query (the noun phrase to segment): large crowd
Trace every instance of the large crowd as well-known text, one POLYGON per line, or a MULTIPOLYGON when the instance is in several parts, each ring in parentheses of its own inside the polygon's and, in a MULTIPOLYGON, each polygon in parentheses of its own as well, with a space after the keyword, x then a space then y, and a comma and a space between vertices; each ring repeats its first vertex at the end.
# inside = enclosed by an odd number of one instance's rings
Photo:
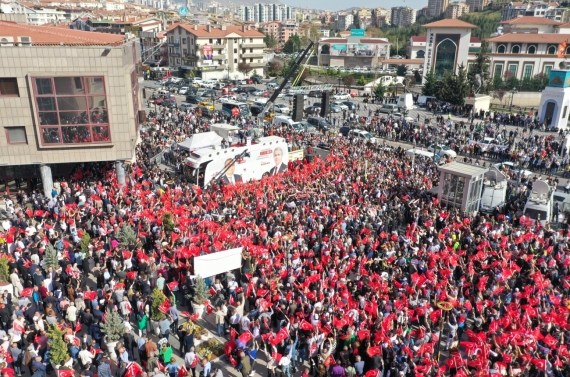
MULTIPOLYGON (((388 148, 383 143, 365 144, 334 135, 305 134, 282 128, 264 130, 301 146, 330 145, 330 155, 299 161, 284 173, 252 182, 203 189, 185 181, 182 173, 160 171, 150 159, 159 149, 172 151, 172 165, 182 165, 184 156, 177 152, 174 144, 220 120, 165 110, 144 128, 135 163, 127 166, 127 184, 119 186, 113 164, 99 163, 79 165, 69 180, 58 182, 52 193, 20 191, 15 198, 4 197, 9 216, 1 221, 0 249, 7 259, 13 291, 5 291, 0 299, 0 368, 3 377, 28 373, 40 377, 52 372, 47 332, 52 325, 67 331, 66 341, 74 367, 84 376, 221 377, 227 364, 246 377, 255 372, 272 376, 353 377, 497 376, 561 377, 570 375, 569 331, 570 248, 566 225, 559 230, 521 220, 523 204, 532 188, 532 178, 509 190, 507 205, 487 215, 442 208, 429 190, 438 185, 438 168, 428 159, 408 157, 402 148, 388 148), (192 300, 197 293, 193 257, 243 246, 242 268, 206 279, 211 297, 206 313, 193 313, 192 300), (195 323, 206 323, 194 315, 207 317, 217 325, 217 335, 226 341, 225 353, 215 362, 196 353, 195 323), (100 328, 109 311, 117 311, 125 320, 126 332, 113 350, 108 349, 100 328), (154 325, 150 320, 153 290, 163 291, 167 299, 163 318, 154 325), (134 228, 137 241, 127 246, 118 242, 122 228, 134 228), (58 267, 46 267, 46 248, 57 252, 58 267), (172 215, 173 230, 164 222, 165 214, 172 215)), ((538 137, 527 149, 529 167, 538 158, 555 157, 554 139, 538 137)), ((463 128, 452 126, 446 131, 457 135, 463 128)), ((249 120, 237 121, 245 128, 254 126, 249 120)))

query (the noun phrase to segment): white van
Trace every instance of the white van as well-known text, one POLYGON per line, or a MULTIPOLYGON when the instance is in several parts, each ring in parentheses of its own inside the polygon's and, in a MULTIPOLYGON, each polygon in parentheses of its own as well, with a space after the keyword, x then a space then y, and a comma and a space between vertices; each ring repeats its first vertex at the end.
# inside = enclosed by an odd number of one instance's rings
POLYGON ((161 95, 170 96, 170 94, 169 90, 163 89, 161 89, 157 91, 158 95, 161 95))
POLYGON ((293 126, 294 122, 290 116, 280 115, 276 115, 273 119, 272 125, 273 127, 280 126, 293 126))
POLYGON ((437 97, 420 95, 418 98, 417 103, 418 106, 422 107, 426 107, 428 101, 436 100, 436 98, 437 97))
POLYGON ((542 226, 544 226, 551 220, 553 203, 552 196, 552 190, 546 182, 537 180, 533 184, 532 190, 524 208, 523 214, 533 220, 533 222, 540 221, 542 226))
POLYGON ((253 105, 260 106, 260 107, 264 107, 269 100, 268 98, 255 98, 253 105))

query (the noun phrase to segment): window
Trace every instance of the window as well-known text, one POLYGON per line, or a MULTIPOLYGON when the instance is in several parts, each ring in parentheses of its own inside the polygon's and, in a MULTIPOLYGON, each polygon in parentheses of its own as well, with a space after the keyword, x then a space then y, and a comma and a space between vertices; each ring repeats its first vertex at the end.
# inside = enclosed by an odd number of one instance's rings
POLYGON ((570 54, 570 47, 567 47, 565 53, 566 55, 570 54))
POLYGON ((511 72, 516 76, 518 67, 518 64, 509 64, 508 69, 511 72))
POLYGON ((564 106, 563 113, 562 117, 563 119, 567 117, 566 116, 568 106, 564 106))
POLYGON ((111 142, 110 135, 108 113, 104 81, 104 77, 37 77, 32 80, 36 105, 42 145, 47 146, 61 144, 78 144, 107 143, 111 142))
POLYGON ((528 47, 527 52, 529 54, 535 54, 536 52, 536 46, 534 45, 532 45, 528 47))
POLYGON ((523 79, 528 79, 532 77, 533 67, 533 65, 531 64, 527 64, 523 66, 525 67, 524 68, 523 79))
POLYGON ((19 92, 18 88, 17 79, 15 78, 0 78, 0 96, 20 97, 19 96, 19 92))
POLYGON ((253 62, 253 58, 250 58, 250 63, 253 62))
POLYGON ((545 65, 544 68, 543 72, 545 76, 549 76, 551 71, 553 67, 553 65, 545 65))
POLYGON ((549 46, 548 46, 547 50, 547 54, 552 55, 553 55, 557 53, 557 46, 555 45, 551 45, 549 46))
POLYGON ((237 59, 234 59, 234 63, 237 63, 237 59))
POLYGON ((518 45, 513 45, 511 49, 511 53, 516 54, 520 53, 520 46, 518 45))
POLYGON ((182 38, 182 42, 185 46, 186 44, 186 38, 182 38))
POLYGON ((494 77, 502 77, 503 71, 503 64, 495 64, 494 77))
POLYGON ((237 49, 234 49, 234 53, 237 53, 237 49))
POLYGON ((8 143, 9 144, 27 144, 27 139, 26 134, 25 127, 5 127, 6 135, 8 143))
POLYGON ((497 53, 504 53, 506 52, 506 48, 505 45, 499 45, 497 49, 497 53))

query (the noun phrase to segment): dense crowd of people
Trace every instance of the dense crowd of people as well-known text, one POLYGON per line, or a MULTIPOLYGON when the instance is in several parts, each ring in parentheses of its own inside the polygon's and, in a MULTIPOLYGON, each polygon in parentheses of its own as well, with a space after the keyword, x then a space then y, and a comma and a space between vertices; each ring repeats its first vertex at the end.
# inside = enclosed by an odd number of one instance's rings
MULTIPOLYGON (((185 181, 184 176, 159 170, 151 159, 159 150, 170 149, 174 165, 183 163, 183 156, 175 152, 175 144, 225 118, 205 119, 190 113, 164 111, 145 127, 136 162, 127 166, 127 184, 120 186, 112 163, 81 164, 69 180, 58 182, 51 194, 36 190, 4 198, 9 216, 1 221, 0 248, 8 266, 13 291, 5 291, 0 299, 0 367, 3 377, 29 373, 35 377, 51 374, 49 326, 64 328, 70 356, 81 376, 130 377, 141 375, 179 377, 222 377, 225 365, 232 365, 245 377, 254 372, 275 376, 349 377, 496 376, 560 377, 570 375, 569 331, 570 246, 566 226, 558 230, 528 221, 521 212, 534 180, 510 189, 506 206, 488 215, 441 207, 429 190, 438 185, 439 173, 433 162, 418 156, 413 163, 403 149, 363 143, 339 136, 297 133, 285 128, 264 129, 264 133, 278 135, 303 147, 325 142, 331 147, 328 157, 300 160, 288 172, 245 183, 201 188, 185 181), (204 313, 193 313, 192 301, 197 293, 193 257, 243 246, 241 269, 206 278, 210 300, 204 313), (218 336, 226 341, 225 354, 216 363, 198 354, 194 323, 215 323, 218 336), (109 311, 117 311, 125 320, 126 332, 113 350, 108 349, 100 326, 109 311), (150 322, 153 290, 163 291, 168 300, 162 320, 150 322), (119 242, 122 228, 133 228, 137 240, 127 245, 119 242), (58 267, 46 266, 47 249, 57 251, 58 267), (267 365, 254 367, 257 359, 264 359, 267 365)), ((559 140, 529 134, 535 143, 526 145, 528 167, 541 167, 535 160, 556 156, 559 140)), ((446 132, 450 139, 469 127, 452 125, 446 132)), ((236 121, 246 129, 254 125, 253 120, 236 121)))

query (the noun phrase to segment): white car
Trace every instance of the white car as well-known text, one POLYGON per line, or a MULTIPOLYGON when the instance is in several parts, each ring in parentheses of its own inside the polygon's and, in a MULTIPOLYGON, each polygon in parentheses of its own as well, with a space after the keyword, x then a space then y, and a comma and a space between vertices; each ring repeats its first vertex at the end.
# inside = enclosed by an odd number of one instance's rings
POLYGON ((225 95, 221 97, 220 96, 219 101, 220 103, 224 103, 228 101, 235 101, 237 100, 236 96, 230 95, 225 95))
POLYGON ((254 94, 252 95, 257 96, 262 96, 265 91, 263 90, 258 90, 252 93, 254 94))
POLYGON ((404 119, 407 122, 414 122, 415 120, 414 118, 409 116, 403 117, 404 116, 400 113, 395 112, 397 113, 391 113, 392 118, 396 120, 400 120, 404 119))
POLYGON ((333 104, 331 104, 329 108, 331 113, 338 113, 342 112, 342 110, 340 106, 333 104))
POLYGON ((362 130, 357 129, 353 129, 349 131, 348 135, 356 138, 362 141, 374 143, 376 143, 376 138, 372 136, 369 132, 362 130))
POLYGON ((456 158, 457 155, 455 151, 452 150, 452 149, 445 145, 441 145, 432 144, 426 149, 431 152, 440 153, 451 158, 456 158))
POLYGON ((343 110, 344 112, 344 110, 348 111, 348 106, 342 102, 338 101, 336 102, 334 102, 330 105, 335 106, 337 106, 341 108, 341 110, 343 110))
POLYGON ((188 93, 189 89, 189 87, 188 87, 184 86, 186 87, 182 87, 178 90, 178 94, 182 95, 186 95, 188 93))
POLYGON ((197 107, 196 106, 196 105, 191 104, 187 103, 183 103, 177 106, 179 110, 186 111, 190 110, 197 107))
POLYGON ((349 94, 345 93, 338 93, 334 95, 331 97, 335 100, 347 100, 351 99, 351 96, 349 94))
MULTIPOLYGON (((515 167, 513 162, 503 162, 501 163, 497 163, 493 165, 496 168, 500 171, 502 171, 506 169, 509 170, 514 171, 516 176, 518 176, 519 172, 519 168, 515 167)), ((528 177, 533 174, 533 172, 528 170, 523 169, 521 173, 522 173, 522 176, 527 177, 528 177)))
POLYGON ((284 114, 288 114, 290 111, 289 107, 287 105, 283 104, 275 104, 274 107, 275 112, 278 112, 284 114))

